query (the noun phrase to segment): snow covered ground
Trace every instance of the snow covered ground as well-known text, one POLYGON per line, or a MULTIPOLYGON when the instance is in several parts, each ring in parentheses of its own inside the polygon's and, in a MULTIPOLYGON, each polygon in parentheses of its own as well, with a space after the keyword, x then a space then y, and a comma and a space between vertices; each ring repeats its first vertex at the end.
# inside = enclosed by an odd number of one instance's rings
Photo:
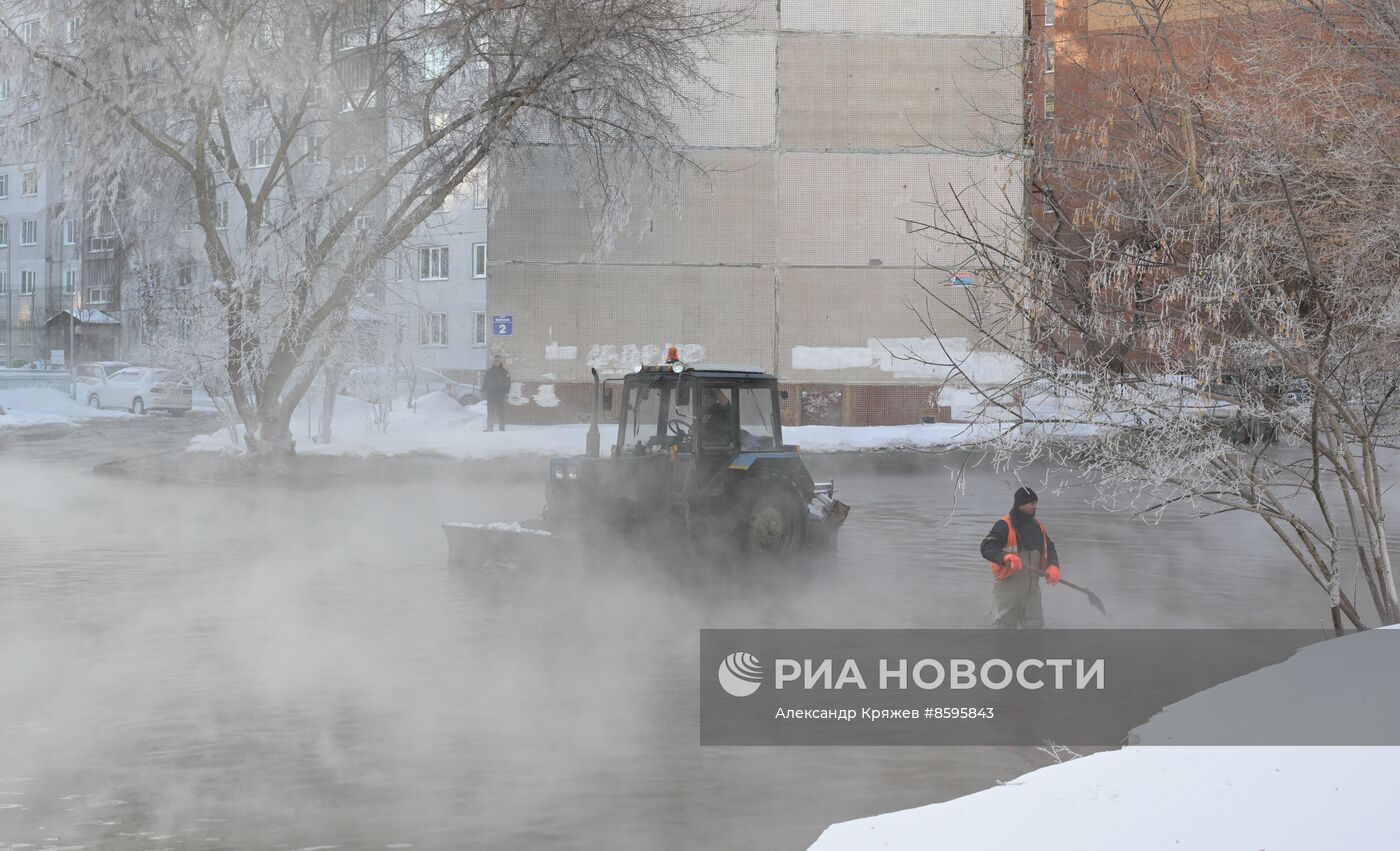
MULTIPOLYGON (((420 397, 412 411, 402 402, 396 404, 382 430, 376 422, 373 405, 344 396, 337 398, 332 432, 334 440, 330 444, 314 445, 311 436, 317 432, 320 414, 319 398, 299 407, 291 427, 300 454, 362 457, 430 453, 461 459, 481 459, 514 456, 550 456, 582 454, 588 428, 586 424, 540 426, 512 425, 504 432, 485 433, 485 403, 463 407, 441 392, 420 397)), ((932 449, 984 439, 991 433, 986 427, 951 424, 851 428, 818 426, 784 428, 784 441, 800 445, 803 452, 869 451, 887 449, 932 449)), ((213 434, 200 436, 191 441, 190 451, 233 452, 242 451, 225 428, 213 434)), ((604 446, 610 444, 615 426, 602 425, 604 446)))
MULTIPOLYGON (((998 787, 943 803, 832 825, 813 846, 814 851, 896 851, 900 849, 1042 849, 1084 851, 1096 849, 1300 849, 1393 847, 1400 824, 1390 798, 1399 746, 1218 746, 1150 745, 1097 754, 1037 770, 998 787)), ((1144 742, 1280 740, 1279 733, 1307 729, 1339 741, 1395 741, 1400 715, 1400 685, 1395 680, 1397 636, 1372 632, 1307 647, 1286 662, 1233 680, 1170 706, 1136 731, 1144 742)))
POLYGON ((0 416, 0 430, 39 425, 78 425, 83 420, 102 418, 118 418, 135 416, 125 411, 91 409, 78 403, 61 391, 47 388, 20 388, 0 391, 0 408, 6 412, 0 416))

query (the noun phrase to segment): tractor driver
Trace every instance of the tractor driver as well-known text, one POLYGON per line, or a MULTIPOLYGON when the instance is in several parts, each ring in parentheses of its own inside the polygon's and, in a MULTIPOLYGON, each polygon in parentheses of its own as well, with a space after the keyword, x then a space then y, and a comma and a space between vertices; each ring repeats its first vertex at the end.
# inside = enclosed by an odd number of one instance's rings
POLYGON ((726 390, 715 387, 706 387, 703 396, 703 419, 702 438, 704 446, 711 448, 723 448, 732 446, 734 441, 735 421, 735 411, 729 394, 726 390))

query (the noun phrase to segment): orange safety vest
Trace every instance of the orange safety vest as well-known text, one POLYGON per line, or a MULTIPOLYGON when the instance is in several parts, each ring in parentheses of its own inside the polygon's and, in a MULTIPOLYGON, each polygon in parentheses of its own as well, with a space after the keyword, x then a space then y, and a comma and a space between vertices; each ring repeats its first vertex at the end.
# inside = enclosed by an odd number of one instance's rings
MULTIPOLYGON (((1016 533, 1009 514, 1001 518, 1007 525, 1008 532, 1006 544, 1003 551, 1009 554, 1018 552, 1016 533)), ((1042 521, 1036 519, 1042 533, 1043 544, 1042 548, 1040 570, 1045 570, 1048 566, 1048 535, 1042 521)), ((997 580, 1003 580, 1012 575, 1012 571, 994 562, 989 562, 994 576, 997 580)))

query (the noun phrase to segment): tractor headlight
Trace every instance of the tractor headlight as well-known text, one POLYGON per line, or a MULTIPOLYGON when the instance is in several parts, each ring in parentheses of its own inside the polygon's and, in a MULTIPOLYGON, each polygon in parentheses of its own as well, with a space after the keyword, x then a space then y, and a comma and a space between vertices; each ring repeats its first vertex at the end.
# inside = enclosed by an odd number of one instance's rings
POLYGON ((563 465, 557 464, 553 468, 553 478, 557 480, 561 480, 565 478, 565 469, 563 465))
POLYGON ((677 361, 671 365, 672 372, 676 374, 680 374, 684 372, 685 366, 683 362, 677 361))
POLYGON ((579 479, 579 467, 576 465, 568 465, 565 469, 567 478, 573 480, 579 479))

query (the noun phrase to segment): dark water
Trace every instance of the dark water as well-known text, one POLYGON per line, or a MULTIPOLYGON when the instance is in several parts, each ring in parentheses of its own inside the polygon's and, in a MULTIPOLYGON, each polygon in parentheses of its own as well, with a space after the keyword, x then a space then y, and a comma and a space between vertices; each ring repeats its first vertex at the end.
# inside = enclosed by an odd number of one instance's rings
MULTIPOLYGON (((145 484, 94 476, 87 469, 112 453, 99 436, 69 443, 7 440, 0 452, 0 848, 200 849, 287 848, 803 848, 831 822, 943 800, 1011 779, 1048 761, 1034 749, 699 748, 695 664, 700 627, 965 627, 985 625, 991 580, 975 554, 981 537, 1006 505, 1015 481, 976 469, 958 497, 939 462, 882 470, 842 466, 839 493, 855 506, 836 558, 805 576, 750 583, 676 575, 659 568, 586 574, 554 569, 489 577, 447 567, 440 521, 512 520, 536 514, 543 496, 539 477, 501 478, 449 467, 418 481, 378 481, 314 491, 145 484)), ((1046 589, 1047 618, 1051 626, 1321 626, 1327 614, 1321 593, 1249 519, 1167 520, 1157 527, 1087 509, 1082 495, 1034 482, 1067 576, 1098 591, 1110 609, 1107 621, 1067 589, 1046 589)))

